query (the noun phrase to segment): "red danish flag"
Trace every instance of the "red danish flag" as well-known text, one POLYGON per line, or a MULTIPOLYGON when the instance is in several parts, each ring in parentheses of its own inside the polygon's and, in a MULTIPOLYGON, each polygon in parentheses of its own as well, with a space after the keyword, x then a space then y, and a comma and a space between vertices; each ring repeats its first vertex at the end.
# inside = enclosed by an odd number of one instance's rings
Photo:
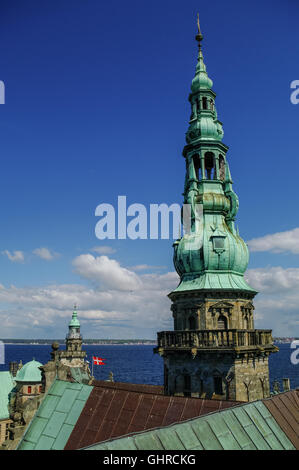
POLYGON ((105 365, 105 363, 103 362, 105 359, 99 357, 93 356, 93 364, 98 365, 105 365))

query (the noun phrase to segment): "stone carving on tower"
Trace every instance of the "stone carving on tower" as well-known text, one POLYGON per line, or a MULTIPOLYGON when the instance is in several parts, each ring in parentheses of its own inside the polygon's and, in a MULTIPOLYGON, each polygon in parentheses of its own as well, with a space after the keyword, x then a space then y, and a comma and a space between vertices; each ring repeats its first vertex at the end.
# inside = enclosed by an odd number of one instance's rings
POLYGON ((198 60, 189 98, 191 106, 191 115, 183 153, 186 163, 186 171, 183 203, 191 206, 191 227, 174 244, 174 266, 180 277, 180 284, 170 295, 175 330, 158 332, 158 346, 154 349, 164 358, 164 386, 165 394, 250 401, 270 396, 268 356, 279 349, 273 345, 272 330, 254 330, 253 305, 252 301, 257 292, 249 286, 244 277, 249 259, 248 248, 235 227, 235 219, 238 209, 238 198, 233 190, 231 176, 226 156, 228 148, 222 141, 224 135, 222 125, 218 119, 215 103, 216 95, 212 88, 213 82, 208 76, 203 59, 201 44, 203 37, 198 23, 198 33, 196 37, 199 47, 198 60))

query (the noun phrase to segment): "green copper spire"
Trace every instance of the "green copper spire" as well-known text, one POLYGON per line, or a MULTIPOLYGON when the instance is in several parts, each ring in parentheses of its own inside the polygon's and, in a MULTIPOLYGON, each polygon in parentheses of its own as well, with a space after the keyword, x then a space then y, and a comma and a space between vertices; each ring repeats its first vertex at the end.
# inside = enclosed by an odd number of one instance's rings
POLYGON ((158 331, 157 346, 154 350, 164 358, 164 390, 167 395, 242 401, 252 401, 270 396, 268 355, 276 350, 270 330, 254 330, 254 306, 252 301, 256 293, 245 281, 244 274, 248 264, 249 255, 247 246, 235 226, 235 220, 238 210, 238 199, 233 189, 233 184, 226 155, 229 148, 222 142, 223 136, 222 123, 218 120, 215 103, 216 94, 212 88, 213 84, 207 73, 201 48, 202 37, 198 20, 198 33, 196 37, 199 47, 198 60, 189 98, 191 106, 191 115, 183 153, 186 163, 183 215, 184 235, 174 242, 174 265, 180 277, 179 286, 169 294, 174 325, 173 331, 158 331))
POLYGON ((174 265, 181 279, 180 285, 175 291, 199 289, 237 289, 255 292, 246 282, 243 276, 248 264, 249 256, 247 246, 236 230, 234 224, 239 205, 237 196, 232 188, 232 180, 226 157, 228 147, 222 142, 223 134, 222 123, 218 120, 215 103, 216 93, 212 90, 213 82, 208 76, 203 59, 201 44, 203 38, 198 21, 198 33, 196 37, 199 48, 198 59, 195 76, 192 81, 189 99, 191 106, 191 115, 186 136, 187 144, 184 148, 183 155, 186 161, 186 172, 184 192, 184 204, 191 205, 191 231, 174 243, 174 265))
POLYGON ((74 306, 74 310, 72 316, 72 318, 69 324, 69 328, 80 328, 80 323, 77 317, 77 308, 75 304, 74 306))
POLYGON ((198 33, 195 37, 198 42, 199 51, 198 56, 198 62, 196 68, 196 74, 192 82, 191 89, 193 93, 196 93, 200 88, 205 89, 211 89, 213 85, 212 80, 208 76, 206 71, 206 67, 203 61, 203 56, 201 48, 201 42, 203 39, 200 28, 199 20, 199 16, 198 14, 197 23, 198 29, 198 33))
POLYGON ((206 67, 203 60, 203 56, 201 48, 201 42, 203 38, 200 30, 199 21, 198 19, 198 34, 195 36, 198 43, 199 50, 195 76, 191 85, 191 93, 189 97, 192 112, 189 123, 190 125, 186 135, 186 140, 188 144, 194 142, 202 140, 210 140, 221 141, 223 137, 222 123, 217 118, 217 113, 215 105, 215 99, 216 95, 212 89, 213 83, 207 74, 206 67))

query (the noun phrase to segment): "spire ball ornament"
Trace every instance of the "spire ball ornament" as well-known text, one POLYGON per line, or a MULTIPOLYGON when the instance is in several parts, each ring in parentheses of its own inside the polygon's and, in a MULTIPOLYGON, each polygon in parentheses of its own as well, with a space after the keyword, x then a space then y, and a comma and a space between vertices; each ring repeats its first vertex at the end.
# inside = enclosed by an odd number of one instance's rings
POLYGON ((200 49, 201 47, 201 41, 203 40, 203 36, 201 32, 199 20, 199 13, 197 13, 197 23, 198 33, 195 37, 195 39, 198 41, 198 45, 200 49))

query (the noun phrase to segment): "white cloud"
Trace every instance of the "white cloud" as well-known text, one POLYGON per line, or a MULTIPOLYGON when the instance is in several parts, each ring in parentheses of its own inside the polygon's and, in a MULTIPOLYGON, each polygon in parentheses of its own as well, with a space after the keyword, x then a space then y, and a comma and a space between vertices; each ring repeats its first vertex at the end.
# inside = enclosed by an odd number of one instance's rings
POLYGON ((246 273, 246 278, 251 286, 260 292, 271 294, 279 294, 294 290, 297 291, 299 286, 299 268, 265 267, 267 268, 263 268, 249 269, 246 273))
MULTIPOLYGON (((138 288, 134 290, 124 290, 123 288, 127 281, 122 280, 122 285, 113 282, 113 287, 108 288, 106 280, 98 286, 94 287, 77 284, 53 285, 42 287, 19 288, 14 286, 6 287, 0 285, 0 313, 1 337, 41 337, 64 338, 74 302, 78 304, 78 313, 82 327, 82 332, 85 338, 155 338, 157 330, 172 329, 172 317, 170 309, 170 302, 166 295, 177 286, 178 276, 174 273, 138 276, 138 288)), ((116 262, 110 265, 114 271, 113 275, 118 270, 123 274, 122 270, 127 271, 116 262)), ((107 277, 109 277, 109 271, 105 271, 107 277)), ((105 275, 101 272, 101 279, 105 275)), ((95 276, 98 280, 98 272, 95 276)))
POLYGON ((34 254, 44 260, 50 261, 59 256, 58 253, 52 252, 47 248, 43 247, 42 247, 34 250, 33 249, 33 254, 34 254))
POLYGON ((252 239, 247 242, 249 247, 251 251, 255 252, 262 251, 269 251, 275 253, 289 252, 295 254, 299 254, 299 227, 291 230, 282 232, 278 232, 273 234, 269 234, 262 237, 252 239))
POLYGON ((10 261, 15 262, 24 262, 24 254, 22 251, 16 250, 11 253, 11 252, 7 250, 3 250, 5 251, 2 251, 2 254, 6 255, 10 261))
POLYGON ((264 328, 273 329, 275 336, 299 336, 299 330, 298 322, 299 314, 299 268, 266 267, 266 268, 249 269, 246 273, 246 278, 249 284, 259 292, 254 301, 256 309, 256 328, 264 328))
MULTIPOLYGON (((2 337, 36 337, 64 338, 74 303, 78 304, 79 317, 81 321, 83 337, 88 338, 155 338, 157 331, 173 329, 173 321, 170 309, 171 303, 167 296, 178 284, 178 276, 175 272, 139 274, 124 267, 117 261, 104 256, 95 257, 89 254, 83 254, 73 260, 74 269, 81 276, 91 282, 86 285, 76 284, 51 285, 43 287, 22 287, 0 285, 0 320, 2 337)), ((254 300, 256 328, 273 329, 275 336, 299 336, 299 268, 270 267, 247 270, 246 277, 250 285, 260 292, 254 300)))
POLYGON ((104 246, 100 246, 94 247, 91 249, 91 251, 102 255, 107 255, 112 254, 116 252, 116 250, 109 246, 106 246, 102 245, 104 246))
POLYGON ((73 266, 75 267, 75 271, 82 277, 91 280, 111 289, 120 290, 135 290, 141 287, 140 281, 137 275, 133 272, 125 268, 121 267, 118 261, 111 259, 106 256, 95 257, 90 254, 83 254, 73 259, 73 266))
POLYGON ((164 269, 167 267, 165 266, 156 266, 144 264, 139 264, 141 265, 132 266, 129 268, 133 271, 143 271, 152 269, 153 270, 159 270, 164 269))

